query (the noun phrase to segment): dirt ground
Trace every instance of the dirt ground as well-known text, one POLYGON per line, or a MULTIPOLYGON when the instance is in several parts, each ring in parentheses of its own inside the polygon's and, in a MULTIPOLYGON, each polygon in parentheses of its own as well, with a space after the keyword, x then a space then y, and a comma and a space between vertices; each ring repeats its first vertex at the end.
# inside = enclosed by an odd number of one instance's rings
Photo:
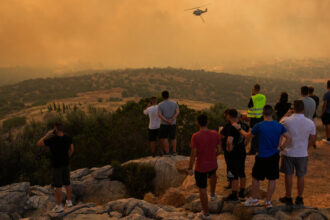
MULTIPOLYGON (((327 144, 321 141, 317 141, 317 149, 309 149, 309 159, 308 172, 306 176, 305 181, 304 200, 305 206, 312 206, 321 208, 330 207, 330 145, 327 144)), ((230 191, 223 188, 227 185, 226 176, 226 168, 224 160, 223 155, 219 156, 220 161, 219 168, 217 172, 218 180, 217 186, 216 193, 220 195, 227 195, 230 191)), ((280 178, 277 182, 276 188, 275 192, 273 196, 273 200, 277 200, 285 194, 284 181, 284 175, 281 173, 280 178)), ((246 165, 247 186, 251 185, 252 181, 251 176, 252 169, 254 162, 254 156, 247 156, 246 165)), ((297 196, 296 184, 296 180, 294 177, 293 190, 293 199, 297 196)), ((265 190, 267 189, 267 182, 261 182, 261 188, 265 190)))

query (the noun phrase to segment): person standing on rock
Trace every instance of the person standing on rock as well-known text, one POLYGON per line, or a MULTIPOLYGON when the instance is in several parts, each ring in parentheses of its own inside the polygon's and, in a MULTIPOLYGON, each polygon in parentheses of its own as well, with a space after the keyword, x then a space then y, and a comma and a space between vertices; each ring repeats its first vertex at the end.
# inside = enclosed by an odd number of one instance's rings
POLYGON ((267 197, 265 203, 266 208, 272 208, 271 198, 275 190, 276 179, 280 178, 279 177, 279 150, 283 150, 286 146, 291 141, 291 137, 283 125, 273 120, 273 109, 270 105, 266 105, 263 109, 263 113, 264 121, 259 123, 254 126, 251 132, 245 132, 238 123, 232 125, 246 138, 251 138, 257 134, 257 138, 259 149, 258 153, 255 158, 255 161, 252 172, 252 190, 251 197, 243 204, 246 206, 258 206, 259 204, 258 196, 259 190, 259 181, 263 181, 266 177, 268 180, 268 184, 267 197))
POLYGON ((295 169, 296 171, 297 181, 298 195, 296 199, 295 204, 299 205, 303 205, 304 176, 307 172, 308 158, 308 146, 314 146, 316 137, 316 128, 312 120, 309 119, 304 116, 304 103, 300 100, 296 100, 294 103, 294 114, 289 117, 285 117, 280 121, 284 126, 292 137, 292 141, 288 145, 288 147, 281 152, 281 167, 280 171, 285 174, 285 183, 286 195, 279 200, 288 205, 293 205, 291 194, 292 194, 292 179, 295 169))
MULTIPOLYGON (((264 107, 266 103, 266 99, 265 95, 261 94, 260 93, 260 89, 261 89, 259 84, 255 84, 252 90, 252 95, 248 104, 248 112, 247 117, 250 118, 250 127, 252 128, 258 123, 262 121, 263 121, 262 112, 264 107)), ((253 137, 250 150, 248 154, 251 155, 255 155, 258 150, 258 145, 257 136, 253 137)))
POLYGON ((305 117, 309 118, 309 119, 313 120, 314 115, 316 110, 316 103, 313 98, 312 98, 308 96, 308 92, 309 90, 307 86, 302 86, 301 89, 301 99, 304 103, 304 113, 305 117))
POLYGON ((322 115, 322 120, 324 127, 325 125, 326 139, 323 140, 325 143, 330 144, 330 80, 328 80, 327 83, 327 87, 328 91, 324 94, 323 98, 322 115))
POLYGON ((67 195, 66 206, 70 208, 72 205, 71 198, 72 188, 70 182, 70 177, 69 160, 72 155, 74 151, 74 146, 71 137, 64 134, 63 129, 63 125, 60 123, 56 123, 53 130, 51 130, 43 137, 38 141, 37 146, 42 147, 47 146, 50 148, 51 156, 51 163, 53 170, 53 183, 52 183, 55 188, 56 194, 56 206, 54 210, 55 212, 59 213, 64 211, 62 205, 62 186, 64 185, 66 189, 67 195))
POLYGON ((173 156, 176 156, 176 119, 180 113, 179 108, 177 103, 170 100, 169 99, 169 92, 167 91, 163 91, 162 94, 163 102, 161 102, 158 106, 158 114, 161 120, 160 130, 160 134, 159 135, 162 146, 167 156, 170 156, 169 149, 169 142, 168 140, 169 138, 172 146, 172 152, 173 156))
POLYGON ((160 119, 158 115, 158 110, 157 99, 156 97, 152 97, 148 106, 143 112, 144 114, 149 116, 148 138, 149 139, 152 155, 154 158, 155 156, 156 140, 158 136, 159 132, 160 124, 160 119))
POLYGON ((244 137, 232 124, 238 124, 245 132, 249 132, 249 126, 239 121, 239 112, 235 109, 230 109, 228 113, 229 117, 230 125, 228 128, 227 136, 228 134, 226 145, 226 150, 229 154, 228 163, 228 167, 229 171, 233 174, 232 185, 232 192, 229 196, 224 199, 227 201, 237 201, 238 199, 237 192, 241 199, 244 199, 245 195, 246 180, 245 171, 246 149, 245 151, 246 141, 244 137), (239 185, 238 182, 238 177, 240 181, 239 185))
POLYGON ((195 170, 195 176, 196 184, 199 188, 200 198, 203 210, 202 217, 204 219, 211 219, 208 208, 207 183, 208 177, 210 180, 210 187, 211 199, 212 201, 216 199, 215 192, 216 184, 217 180, 216 171, 218 167, 217 160, 217 156, 220 152, 220 147, 221 143, 220 138, 217 132, 207 128, 207 121, 208 119, 206 115, 200 114, 197 119, 199 126, 200 130, 192 135, 191 142, 191 152, 189 166, 188 171, 189 175, 193 175, 193 167, 196 159, 195 170))

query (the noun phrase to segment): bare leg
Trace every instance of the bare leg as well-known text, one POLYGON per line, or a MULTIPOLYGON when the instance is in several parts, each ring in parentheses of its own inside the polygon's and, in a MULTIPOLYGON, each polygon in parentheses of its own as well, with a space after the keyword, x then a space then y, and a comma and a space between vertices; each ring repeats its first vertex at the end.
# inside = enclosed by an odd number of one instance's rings
POLYGON ((326 133, 326 137, 329 138, 330 138, 330 125, 326 125, 325 127, 326 133))
POLYGON ((233 179, 232 182, 232 191, 236 191, 237 193, 238 189, 238 180, 237 179, 233 179))
POLYGON ((298 195, 299 197, 303 197, 304 185, 304 176, 300 177, 297 177, 297 183, 298 195))
POLYGON ((172 149, 173 152, 176 152, 176 146, 177 142, 176 139, 172 139, 171 141, 172 149))
POLYGON ((62 188, 55 188, 56 194, 56 203, 57 205, 61 205, 62 201, 62 188))
POLYGON ((156 143, 157 142, 154 141, 150 142, 150 145, 152 154, 155 154, 155 147, 156 143))
POLYGON ((286 193, 286 197, 290 198, 292 195, 292 175, 285 175, 285 185, 286 193))
POLYGON ((243 189, 241 188, 245 189, 246 185, 246 178, 244 177, 242 178, 240 178, 240 188, 243 189))
POLYGON ((71 200, 72 188, 72 186, 70 185, 66 186, 65 185, 67 196, 67 200, 71 200))
POLYGON ((215 174, 211 176, 210 181, 210 191, 211 195, 215 195, 216 184, 217 182, 217 177, 216 172, 215 174))
POLYGON ((269 180, 268 184, 267 197, 267 201, 271 201, 272 196, 275 190, 276 182, 275 180, 269 180))
POLYGON ((253 199, 257 199, 258 198, 259 190, 259 181, 257 179, 253 178, 252 181, 252 189, 251 196, 253 199))
POLYGON ((209 213, 208 208, 208 200, 206 188, 199 188, 200 196, 201 203, 202 205, 203 212, 206 216, 209 213))
POLYGON ((166 154, 169 153, 169 146, 168 139, 160 139, 163 149, 166 154))

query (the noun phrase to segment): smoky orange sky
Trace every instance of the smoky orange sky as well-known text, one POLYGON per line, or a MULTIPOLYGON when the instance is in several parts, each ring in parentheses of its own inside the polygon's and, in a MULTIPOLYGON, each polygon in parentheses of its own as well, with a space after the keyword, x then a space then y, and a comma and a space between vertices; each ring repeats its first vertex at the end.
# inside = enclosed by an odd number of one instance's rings
POLYGON ((245 62, 255 62, 274 59, 330 57, 330 0, 324 0, 168 0, 2 0, 0 6, 0 66, 37 66, 50 67, 71 65, 76 66, 111 68, 166 66, 194 68, 208 68, 225 65, 239 65, 245 62), (205 24, 190 11, 183 10, 208 3, 208 13, 204 14, 205 24))

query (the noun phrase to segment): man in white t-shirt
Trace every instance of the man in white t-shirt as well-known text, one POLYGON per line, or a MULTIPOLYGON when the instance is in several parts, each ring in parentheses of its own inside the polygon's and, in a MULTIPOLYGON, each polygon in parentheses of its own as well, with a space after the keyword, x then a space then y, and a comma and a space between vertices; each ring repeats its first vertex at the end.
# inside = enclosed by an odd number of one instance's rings
POLYGON ((157 99, 156 97, 152 97, 148 106, 143 112, 144 114, 149 116, 149 123, 148 136, 152 153, 152 156, 155 157, 155 150, 156 140, 158 136, 161 120, 158 115, 158 110, 157 99))
POLYGON ((285 185, 286 193, 285 197, 280 198, 280 201, 288 205, 293 205, 291 194, 292 194, 292 179, 295 169, 296 171, 297 181, 298 195, 295 201, 295 205, 303 205, 304 176, 307 172, 308 158, 308 148, 315 144, 316 134, 316 129, 314 124, 312 120, 304 116, 304 110, 305 112, 304 103, 302 100, 296 100, 294 103, 294 114, 288 117, 283 117, 281 121, 280 121, 288 131, 292 138, 292 140, 285 149, 281 152, 282 158, 280 171, 285 174, 285 185))

